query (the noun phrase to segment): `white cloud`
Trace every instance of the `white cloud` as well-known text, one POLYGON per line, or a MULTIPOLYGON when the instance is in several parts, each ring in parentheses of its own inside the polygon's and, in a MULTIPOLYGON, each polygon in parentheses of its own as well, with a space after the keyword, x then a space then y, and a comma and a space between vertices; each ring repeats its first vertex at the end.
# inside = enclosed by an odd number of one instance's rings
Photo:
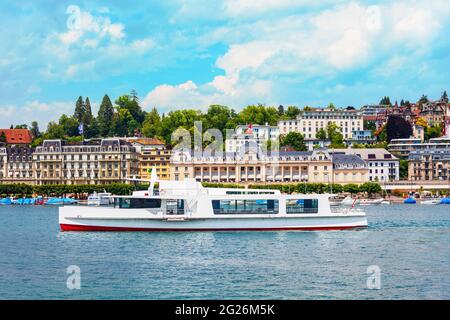
POLYGON ((9 127, 12 123, 13 125, 24 124, 29 124, 33 121, 38 121, 41 130, 45 130, 49 121, 57 121, 60 116, 64 113, 70 115, 73 113, 74 107, 74 102, 42 102, 37 100, 29 101, 20 106, 16 105, 0 106, 2 112, 2 116, 0 119, 0 128, 9 127))

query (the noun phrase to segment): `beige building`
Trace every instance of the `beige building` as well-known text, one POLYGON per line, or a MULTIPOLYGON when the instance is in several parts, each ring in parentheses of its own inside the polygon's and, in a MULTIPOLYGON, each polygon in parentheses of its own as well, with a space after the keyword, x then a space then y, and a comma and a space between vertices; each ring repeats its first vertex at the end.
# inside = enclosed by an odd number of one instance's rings
POLYGON ((131 144, 123 140, 111 138, 107 139, 86 141, 81 144, 70 145, 60 140, 45 140, 42 146, 37 147, 35 151, 32 155, 34 174, 35 184, 106 184, 120 182, 127 182, 127 179, 138 175, 139 166, 138 161, 138 155, 131 144))
POLYGON ((353 154, 333 154, 333 183, 342 184, 361 184, 369 181, 369 170, 366 162, 362 160, 360 156, 353 154))
POLYGON ((308 182, 327 183, 332 181, 332 158, 326 150, 317 149, 312 151, 304 152, 279 152, 278 154, 268 155, 253 153, 227 153, 223 155, 213 156, 194 156, 189 152, 174 152, 172 156, 171 167, 171 179, 175 180, 194 179, 203 182, 291 182, 299 182, 303 181, 308 182))
POLYGON ((3 178, 6 177, 7 173, 7 149, 4 147, 0 147, 0 180, 1 182, 3 178))
POLYGON ((280 120, 278 123, 280 134, 284 135, 290 132, 300 132, 307 139, 316 139, 316 135, 320 129, 326 129, 329 123, 335 123, 340 129, 344 139, 347 140, 352 138, 352 132, 363 130, 363 118, 361 113, 355 110, 351 110, 339 109, 335 110, 327 108, 326 109, 316 108, 310 111, 304 111, 298 115, 296 119, 286 120, 280 120))
POLYGON ((443 150, 437 149, 425 149, 423 150, 417 150, 410 153, 408 159, 408 179, 415 181, 428 181, 432 180, 449 181, 450 184, 450 149, 443 150))
POLYGON ((152 138, 127 138, 126 140, 134 146, 139 155, 139 178, 144 179, 150 179, 151 171, 155 167, 158 179, 167 180, 170 178, 170 163, 171 151, 165 147, 165 144, 160 140, 152 138))

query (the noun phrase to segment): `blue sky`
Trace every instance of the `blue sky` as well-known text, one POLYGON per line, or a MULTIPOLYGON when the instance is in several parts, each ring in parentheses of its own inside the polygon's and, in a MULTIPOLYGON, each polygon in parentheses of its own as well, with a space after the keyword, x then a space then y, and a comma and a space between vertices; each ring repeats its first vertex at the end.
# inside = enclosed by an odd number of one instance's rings
POLYGON ((155 106, 162 112, 184 108, 206 109, 209 104, 226 104, 238 110, 248 104, 261 103, 272 105, 324 106, 331 102, 339 106, 360 106, 367 103, 377 103, 384 94, 394 99, 417 100, 423 93, 436 100, 443 90, 450 90, 450 2, 445 0, 409 1, 377 1, 235 0, 211 1, 182 0, 166 1, 53 1, 1 1, 0 6, 1 49, 0 56, 0 128, 38 120, 44 130, 48 121, 57 120, 62 113, 72 114, 77 96, 89 96, 95 110, 106 92, 112 99, 133 89, 137 90, 145 110, 155 106))

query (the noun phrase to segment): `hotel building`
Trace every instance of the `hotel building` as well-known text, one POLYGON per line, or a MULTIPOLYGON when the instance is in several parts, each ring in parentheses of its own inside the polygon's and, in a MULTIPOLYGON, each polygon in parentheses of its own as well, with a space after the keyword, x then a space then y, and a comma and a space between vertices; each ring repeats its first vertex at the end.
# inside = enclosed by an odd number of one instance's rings
POLYGON ((3 165, 3 177, 1 181, 3 183, 23 183, 32 184, 34 183, 33 166, 33 160, 32 156, 34 149, 27 146, 14 146, 6 148, 6 157, 2 151, 3 165))
POLYGON ((260 148, 265 151, 267 144, 269 140, 273 142, 277 142, 280 134, 279 128, 277 126, 261 125, 248 125, 238 125, 236 128, 235 133, 225 139, 225 148, 226 152, 241 152, 253 148, 255 149, 260 148))
POLYGON ((326 183, 332 179, 332 159, 326 150, 315 150, 310 152, 281 152, 276 155, 265 155, 252 152, 244 153, 227 153, 223 155, 213 156, 193 156, 189 151, 185 152, 173 152, 171 166, 171 179, 175 180, 194 179, 203 182, 291 182, 309 181, 310 182, 322 182, 326 183))
POLYGON ((299 132, 307 139, 315 139, 320 129, 326 129, 329 123, 335 123, 340 129, 344 139, 346 140, 351 139, 354 131, 363 130, 363 118, 359 111, 353 110, 340 109, 336 110, 327 108, 325 109, 316 108, 311 111, 303 111, 298 115, 296 119, 288 120, 281 120, 277 123, 281 134, 287 134, 290 132, 299 132))
POLYGON ((127 182, 127 178, 138 175, 139 170, 138 157, 134 147, 129 143, 123 140, 113 138, 107 139, 86 141, 81 144, 69 145, 65 141, 57 140, 45 140, 42 146, 37 147, 35 151, 32 155, 35 183, 39 185, 44 184, 107 184, 121 182, 127 182))
POLYGON ((125 138, 129 142, 135 147, 136 151, 139 155, 139 179, 150 179, 152 168, 155 168, 158 178, 162 180, 168 180, 170 177, 170 165, 171 151, 165 147, 165 144, 160 140, 152 138, 125 138))

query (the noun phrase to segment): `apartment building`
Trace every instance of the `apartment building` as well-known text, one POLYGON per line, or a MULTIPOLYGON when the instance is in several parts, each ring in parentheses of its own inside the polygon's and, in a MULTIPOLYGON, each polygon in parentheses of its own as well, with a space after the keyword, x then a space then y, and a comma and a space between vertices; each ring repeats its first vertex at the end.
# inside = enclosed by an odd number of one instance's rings
POLYGON ((417 150, 410 153, 408 159, 409 160, 408 167, 408 176, 409 180, 418 181, 440 180, 441 181, 450 181, 450 149, 438 149, 435 148, 431 149, 417 150))
POLYGON ((367 165, 368 170, 367 175, 367 180, 369 181, 386 182, 399 180, 399 159, 383 148, 377 148, 357 149, 349 148, 347 149, 331 149, 328 151, 334 155, 355 155, 364 161, 367 165))
POLYGON ((34 183, 33 166, 33 160, 32 156, 34 149, 27 146, 14 146, 5 148, 6 152, 6 158, 4 153, 2 153, 3 163, 3 176, 1 180, 2 183, 23 183, 32 184, 34 183))
POLYGON ((3 178, 7 176, 7 151, 6 147, 0 147, 0 180, 1 182, 3 178))
POLYGON ((152 169, 155 168, 159 179, 166 180, 170 178, 170 165, 171 151, 165 147, 165 144, 160 140, 153 138, 127 138, 126 140, 132 144, 135 147, 136 151, 139 155, 139 177, 142 179, 150 179, 152 169))
POLYGON ((323 109, 317 108, 310 111, 304 111, 298 115, 296 119, 288 120, 280 120, 278 123, 280 134, 286 134, 290 132, 299 132, 307 139, 315 139, 320 129, 326 129, 329 123, 335 123, 340 129, 344 139, 347 140, 352 138, 353 131, 359 130, 363 130, 363 117, 359 111, 352 109, 349 110, 345 109, 328 109, 330 108, 323 109))
POLYGON ((450 150, 450 137, 441 137, 439 138, 433 138, 426 142, 422 142, 420 138, 396 139, 391 140, 388 146, 388 151, 397 156, 403 158, 408 158, 409 154, 414 151, 421 150, 431 149, 446 150, 450 150))
POLYGON ((131 144, 123 140, 112 138, 111 139, 93 140, 88 141, 78 144, 68 144, 64 141, 58 140, 45 140, 42 146, 37 147, 32 156, 35 183, 40 185, 43 184, 105 184, 121 182, 127 182, 126 179, 138 175, 139 171, 138 155, 131 144))
POLYGON ((327 183, 332 181, 332 159, 328 151, 320 149, 304 152, 290 151, 268 154, 251 152, 241 153, 226 153, 222 155, 200 156, 195 156, 189 151, 177 151, 172 154, 171 169, 171 179, 175 180, 194 179, 203 182, 288 182, 316 182, 327 183))

